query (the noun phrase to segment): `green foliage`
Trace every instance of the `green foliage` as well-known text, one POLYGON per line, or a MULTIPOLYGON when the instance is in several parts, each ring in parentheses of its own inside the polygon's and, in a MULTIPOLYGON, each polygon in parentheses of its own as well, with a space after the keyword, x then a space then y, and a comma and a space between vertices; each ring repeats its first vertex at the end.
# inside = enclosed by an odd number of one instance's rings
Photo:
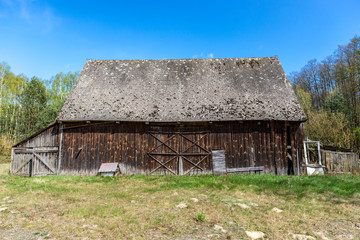
POLYGON ((0 158, 0 163, 5 162, 10 162, 11 150, 12 147, 15 142, 14 138, 8 134, 4 134, 0 136, 0 157, 1 155, 3 159, 0 158))
POLYGON ((196 220, 200 222, 205 222, 205 214, 201 213, 196 215, 196 220))
POLYGON ((0 152, 0 157, 4 158, 10 155, 9 141, 11 144, 27 137, 45 127, 55 120, 63 105, 78 75, 77 73, 60 73, 51 79, 44 81, 34 76, 30 81, 24 75, 16 75, 12 73, 10 67, 5 63, 0 63, 0 152))
POLYGON ((308 121, 305 125, 306 135, 312 140, 321 141, 322 144, 350 148, 352 135, 346 117, 343 113, 339 112, 333 113, 325 110, 318 112, 312 110, 310 117, 308 121))
POLYGON ((356 127, 354 130, 353 135, 354 133, 354 145, 359 146, 360 146, 360 127, 356 127))
POLYGON ((305 113, 308 117, 309 121, 306 125, 306 131, 310 139, 323 141, 321 143, 360 149, 360 142, 356 130, 360 125, 360 38, 356 36, 347 45, 339 47, 332 56, 330 56, 320 62, 316 60, 311 60, 298 72, 293 73, 289 76, 294 84, 294 89, 298 96, 305 113))
POLYGON ((31 81, 27 82, 21 95, 19 101, 21 105, 23 110, 23 114, 21 123, 20 128, 20 133, 24 136, 28 136, 34 133, 39 129, 45 126, 42 121, 38 121, 42 118, 42 112, 46 109, 49 96, 48 92, 43 82, 34 76, 31 81))
POLYGON ((294 89, 298 97, 300 104, 302 107, 307 117, 309 117, 312 108, 311 99, 311 95, 302 89, 303 88, 298 87, 294 89))

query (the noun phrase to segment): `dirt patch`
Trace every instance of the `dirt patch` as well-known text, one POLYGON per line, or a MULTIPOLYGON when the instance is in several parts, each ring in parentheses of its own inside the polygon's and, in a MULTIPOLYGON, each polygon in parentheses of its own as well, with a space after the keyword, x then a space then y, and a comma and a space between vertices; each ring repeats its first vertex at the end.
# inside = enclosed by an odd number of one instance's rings
POLYGON ((9 230, 0 230, 0 240, 20 240, 18 239, 25 240, 35 240, 44 239, 44 237, 39 237, 38 235, 42 233, 40 233, 31 231, 23 229, 11 229, 9 230))

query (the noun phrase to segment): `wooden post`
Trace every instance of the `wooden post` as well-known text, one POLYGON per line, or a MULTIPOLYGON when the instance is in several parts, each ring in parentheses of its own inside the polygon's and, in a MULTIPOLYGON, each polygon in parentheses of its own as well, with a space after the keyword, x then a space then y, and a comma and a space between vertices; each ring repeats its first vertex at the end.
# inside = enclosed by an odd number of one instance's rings
POLYGON ((296 175, 300 175, 300 169, 299 158, 299 154, 298 149, 296 150, 297 154, 297 170, 298 174, 296 175))
POLYGON ((11 160, 10 170, 10 174, 14 173, 13 172, 14 164, 14 156, 15 152, 14 154, 14 149, 12 146, 11 160))
POLYGON ((32 171, 33 167, 33 159, 32 157, 29 161, 29 177, 32 177, 33 173, 33 169, 32 171))
POLYGON ((305 160, 305 164, 308 165, 307 151, 306 153, 307 150, 305 141, 303 144, 304 144, 304 150, 305 160))
POLYGON ((318 155, 319 165, 322 165, 321 158, 320 143, 320 141, 318 141, 317 146, 318 151, 318 155))
POLYGON ((178 163, 179 171, 179 175, 183 175, 183 165, 182 156, 180 156, 178 157, 179 161, 179 165, 178 163))
POLYGON ((62 147, 63 131, 63 125, 61 122, 59 125, 60 132, 59 143, 58 163, 58 169, 57 173, 59 176, 61 168, 62 152, 62 147))

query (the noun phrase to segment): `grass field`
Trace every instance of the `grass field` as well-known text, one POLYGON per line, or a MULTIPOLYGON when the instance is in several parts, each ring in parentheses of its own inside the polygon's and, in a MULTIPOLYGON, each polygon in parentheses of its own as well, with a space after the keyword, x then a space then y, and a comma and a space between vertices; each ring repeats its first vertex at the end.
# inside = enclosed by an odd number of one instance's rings
POLYGON ((212 239, 250 239, 244 231, 262 231, 267 239, 300 239, 299 234, 319 239, 360 239, 360 177, 348 175, 336 176, 299 176, 245 175, 236 175, 221 177, 206 176, 192 177, 168 176, 124 176, 114 177, 56 176, 25 178, 8 175, 9 164, 0 164, 0 208, 7 208, 0 212, 0 239, 212 239))

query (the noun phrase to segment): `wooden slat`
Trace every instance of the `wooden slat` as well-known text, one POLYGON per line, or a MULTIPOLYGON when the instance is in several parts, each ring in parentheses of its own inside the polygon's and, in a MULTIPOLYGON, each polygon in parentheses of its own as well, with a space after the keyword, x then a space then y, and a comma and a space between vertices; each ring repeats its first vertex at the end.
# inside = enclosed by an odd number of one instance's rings
POLYGON ((147 155, 150 156, 150 157, 161 165, 162 165, 162 167, 166 168, 166 169, 175 175, 177 174, 172 170, 166 166, 160 161, 154 157, 149 154, 147 155))
POLYGON ((166 163, 161 163, 160 166, 156 167, 155 169, 151 170, 150 174, 154 172, 162 167, 165 167, 166 164, 172 161, 178 157, 176 156, 172 158, 165 162, 166 163))
POLYGON ((180 156, 178 155, 187 156, 207 156, 210 154, 208 153, 151 153, 153 152, 149 153, 152 155, 156 155, 171 156, 180 156))
POLYGON ((257 167, 252 167, 236 168, 227 168, 226 170, 228 173, 239 172, 256 171, 262 171, 264 170, 264 166, 259 166, 257 167))
POLYGON ((33 151, 33 155, 39 159, 48 169, 54 173, 55 173, 55 171, 52 167, 48 165, 44 159, 38 154, 34 152, 33 151))
POLYGON ((21 169, 28 163, 30 163, 28 162, 32 160, 32 158, 30 158, 30 159, 23 163, 14 173, 16 173, 21 169))

